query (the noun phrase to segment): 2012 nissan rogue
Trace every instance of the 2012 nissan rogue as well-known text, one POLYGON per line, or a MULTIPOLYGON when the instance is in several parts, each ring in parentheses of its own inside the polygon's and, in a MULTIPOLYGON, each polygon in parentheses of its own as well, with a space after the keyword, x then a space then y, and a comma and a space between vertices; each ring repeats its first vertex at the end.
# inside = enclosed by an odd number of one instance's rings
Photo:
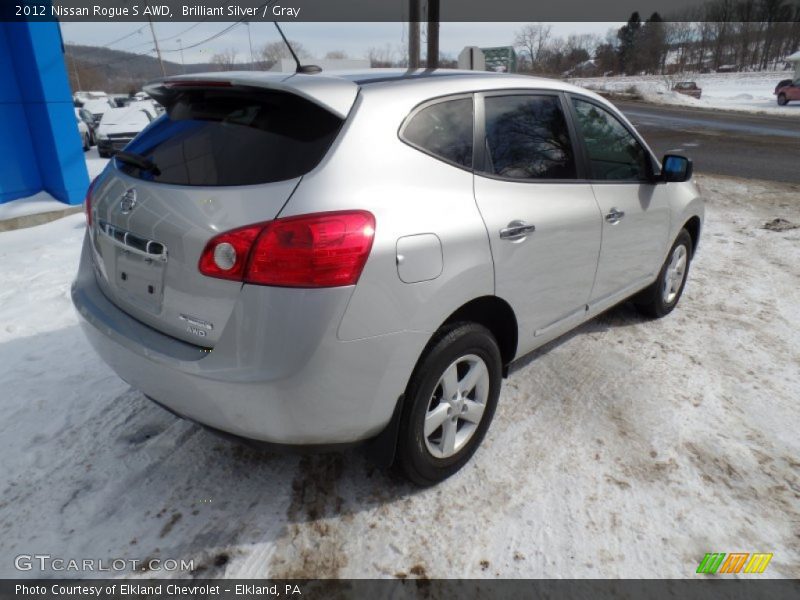
POLYGON ((688 158, 669 154, 660 163, 626 118, 608 101, 584 89, 547 79, 480 72, 372 70, 318 75, 235 72, 169 77, 145 88, 166 110, 111 161, 91 186, 86 199, 87 228, 79 271, 71 293, 86 334, 100 356, 129 384, 177 414, 222 432, 278 445, 328 446, 379 439, 413 482, 430 485, 451 475, 469 460, 483 438, 494 414, 508 364, 631 296, 645 314, 660 317, 672 311, 681 296, 700 233, 704 210, 688 158))

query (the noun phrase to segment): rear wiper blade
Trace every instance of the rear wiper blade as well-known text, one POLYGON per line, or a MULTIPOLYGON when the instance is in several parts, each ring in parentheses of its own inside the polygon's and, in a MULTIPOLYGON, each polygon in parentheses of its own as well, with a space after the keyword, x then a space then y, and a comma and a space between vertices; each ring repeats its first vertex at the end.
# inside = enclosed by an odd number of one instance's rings
POLYGON ((155 163, 151 160, 141 155, 132 152, 122 151, 118 151, 114 156, 121 161, 139 168, 144 171, 152 172, 155 175, 159 175, 160 171, 155 163))

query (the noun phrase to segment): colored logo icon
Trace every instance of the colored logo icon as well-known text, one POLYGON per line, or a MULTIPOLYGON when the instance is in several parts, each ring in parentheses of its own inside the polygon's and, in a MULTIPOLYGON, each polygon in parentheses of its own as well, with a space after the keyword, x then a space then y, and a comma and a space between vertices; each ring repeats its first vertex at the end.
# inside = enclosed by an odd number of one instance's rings
POLYGON ((696 573, 713 574, 737 574, 741 572, 748 574, 759 574, 765 571, 773 556, 773 553, 706 553, 704 557, 697 568, 696 573))

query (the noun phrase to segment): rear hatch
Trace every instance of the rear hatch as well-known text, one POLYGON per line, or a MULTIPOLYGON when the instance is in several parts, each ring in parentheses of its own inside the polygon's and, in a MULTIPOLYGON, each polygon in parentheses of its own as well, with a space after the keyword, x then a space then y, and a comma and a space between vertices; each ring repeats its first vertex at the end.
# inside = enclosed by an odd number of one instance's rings
MULTIPOLYGON (((223 231, 275 219, 304 175, 324 158, 347 116, 325 104, 324 98, 314 98, 274 86, 241 85, 229 81, 183 81, 171 88, 168 82, 158 82, 157 100, 166 107, 166 114, 153 122, 125 149, 152 165, 114 159, 91 191, 91 236, 98 282, 105 295, 122 310, 159 331, 191 343, 210 348, 216 343, 237 301, 243 283, 204 276, 197 266, 208 241, 223 231)), ((358 89, 353 87, 351 105, 358 89)), ((343 90, 338 87, 337 101, 343 90)))

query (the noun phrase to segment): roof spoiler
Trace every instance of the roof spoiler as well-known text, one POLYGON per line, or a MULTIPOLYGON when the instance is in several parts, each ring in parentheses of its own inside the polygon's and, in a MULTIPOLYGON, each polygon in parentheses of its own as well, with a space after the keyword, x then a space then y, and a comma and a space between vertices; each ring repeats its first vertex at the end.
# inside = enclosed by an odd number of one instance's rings
POLYGON ((188 89, 244 88, 273 90, 296 94, 320 106, 342 118, 346 118, 352 107, 358 92, 359 86, 353 82, 339 78, 300 74, 287 75, 283 73, 248 72, 209 73, 175 76, 159 79, 144 85, 144 91, 161 104, 168 107, 178 92, 188 89))

